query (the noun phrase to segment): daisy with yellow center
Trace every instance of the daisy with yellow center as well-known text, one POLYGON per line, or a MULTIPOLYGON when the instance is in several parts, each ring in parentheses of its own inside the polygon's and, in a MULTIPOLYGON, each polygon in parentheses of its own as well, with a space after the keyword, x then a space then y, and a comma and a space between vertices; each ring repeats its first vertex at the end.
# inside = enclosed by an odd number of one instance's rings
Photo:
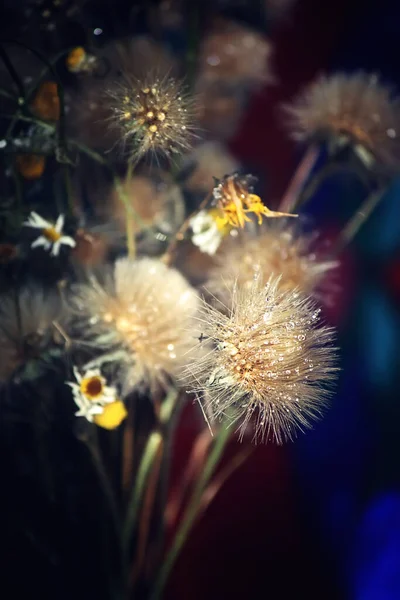
POLYGON ((51 255, 56 256, 59 254, 61 245, 67 245, 71 247, 75 247, 76 243, 72 237, 63 235, 62 231, 64 224, 64 216, 60 214, 55 224, 48 221, 40 216, 36 212, 32 211, 28 219, 24 224, 26 226, 41 230, 41 234, 31 245, 32 248, 42 246, 46 250, 50 250, 51 255))
POLYGON ((298 215, 273 211, 264 205, 260 197, 252 193, 252 188, 255 178, 249 175, 244 176, 234 173, 223 178, 213 190, 213 197, 215 206, 220 210, 222 216, 217 216, 216 220, 219 227, 229 226, 237 228, 244 228, 245 224, 252 220, 247 216, 250 212, 257 216, 258 224, 262 224, 262 217, 272 218, 285 217, 295 217, 298 215))
POLYGON ((93 422, 99 426, 110 430, 117 428, 127 415, 127 413, 124 403, 118 398, 116 389, 107 385, 106 379, 102 376, 99 369, 88 370, 82 375, 75 366, 73 370, 75 376, 76 382, 66 382, 72 389, 74 400, 79 409, 75 414, 86 418, 89 422, 93 422))

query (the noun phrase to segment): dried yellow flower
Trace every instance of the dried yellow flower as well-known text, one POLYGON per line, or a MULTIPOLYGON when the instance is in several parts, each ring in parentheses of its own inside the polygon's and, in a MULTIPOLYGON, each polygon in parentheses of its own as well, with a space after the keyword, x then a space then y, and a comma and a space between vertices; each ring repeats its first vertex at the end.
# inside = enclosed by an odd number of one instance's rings
POLYGON ((242 176, 237 173, 225 176, 216 186, 213 191, 213 200, 216 207, 222 212, 222 216, 216 219, 220 228, 226 225, 243 228, 246 222, 252 221, 247 214, 252 213, 256 215, 259 223, 261 225, 263 216, 271 218, 282 217, 296 217, 296 215, 272 211, 264 205, 260 197, 252 193, 253 185, 256 179, 250 175, 242 176))

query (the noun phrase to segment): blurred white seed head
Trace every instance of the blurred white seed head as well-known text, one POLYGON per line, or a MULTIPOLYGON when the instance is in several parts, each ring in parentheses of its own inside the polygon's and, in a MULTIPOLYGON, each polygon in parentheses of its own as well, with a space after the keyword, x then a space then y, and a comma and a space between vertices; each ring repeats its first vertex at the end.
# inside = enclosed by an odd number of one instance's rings
MULTIPOLYGON (((400 160, 400 145, 399 141, 400 125, 400 107, 398 98, 394 96, 391 88, 380 83, 377 76, 361 72, 349 75, 341 73, 330 76, 322 76, 307 87, 291 105, 284 108, 290 117, 289 126, 295 139, 304 140, 333 136, 338 141, 348 138, 363 157, 363 152, 371 153, 373 158, 387 167, 398 165, 400 160)), ((363 158, 368 163, 368 156, 363 158)))
POLYGON ((329 394, 329 386, 334 378, 335 362, 331 329, 320 325, 320 311, 311 300, 294 291, 280 292, 277 279, 272 279, 264 286, 261 277, 256 277, 249 288, 234 288, 232 292, 232 309, 228 316, 204 303, 200 319, 202 335, 200 345, 208 345, 208 352, 188 366, 189 389, 195 392, 206 414, 211 414, 216 418, 227 418, 237 422, 241 437, 254 416, 256 440, 272 437, 279 443, 294 437, 298 429, 302 430, 309 427, 312 420, 319 417, 329 394))
POLYGON ((318 298, 318 300, 327 301, 331 292, 329 284, 324 277, 338 265, 338 261, 322 259, 314 250, 313 246, 318 234, 302 234, 297 227, 290 224, 275 221, 264 226, 256 236, 246 230, 234 240, 227 241, 215 256, 215 265, 210 269, 209 278, 205 285, 205 289, 227 306, 232 298, 231 290, 235 284, 239 288, 250 289, 253 285, 254 277, 260 275, 263 284, 266 284, 271 276, 279 277, 278 284, 280 291, 300 290, 304 294, 318 298))
POLYGON ((135 160, 148 153, 165 155, 169 156, 187 151, 190 147, 194 137, 192 103, 180 82, 170 77, 162 78, 150 75, 144 80, 125 79, 124 83, 116 83, 113 89, 110 89, 108 94, 111 101, 112 116, 109 124, 120 131, 122 143, 131 157, 135 160))
POLYGON ((33 285, 25 287, 14 293, 2 294, 0 298, 0 384, 10 381, 19 369, 27 365, 29 361, 39 359, 52 345, 60 342, 57 329, 53 323, 61 318, 61 307, 57 296, 33 285))
POLYGON ((169 378, 179 376, 188 359, 188 352, 193 346, 193 319, 198 308, 198 296, 181 274, 157 260, 145 258, 134 261, 123 257, 115 263, 114 271, 103 286, 93 278, 91 285, 81 286, 73 302, 79 311, 80 335, 81 341, 93 345, 100 354, 109 355, 110 360, 121 363, 125 366, 123 380, 124 393, 141 384, 146 385, 153 389, 159 384, 166 385, 169 378))

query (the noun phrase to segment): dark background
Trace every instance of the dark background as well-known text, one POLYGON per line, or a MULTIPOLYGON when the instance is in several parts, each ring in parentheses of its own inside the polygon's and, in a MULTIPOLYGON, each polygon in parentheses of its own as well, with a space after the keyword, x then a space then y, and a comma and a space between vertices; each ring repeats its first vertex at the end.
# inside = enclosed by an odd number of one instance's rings
MULTIPOLYGON (((400 434, 400 404, 397 375, 399 367, 400 223, 400 182, 395 180, 388 195, 351 247, 344 253, 341 271, 341 293, 336 308, 326 316, 338 327, 342 369, 337 393, 326 416, 313 430, 286 447, 260 446, 223 489, 196 528, 173 573, 167 595, 168 599, 316 599, 393 600, 400 598, 400 434)), ((362 69, 379 72, 384 80, 400 88, 400 3, 394 1, 298 0, 291 13, 270 31, 275 48, 274 69, 280 84, 264 89, 253 98, 231 148, 248 169, 263 173, 271 206, 281 195, 300 156, 282 128, 278 104, 290 100, 300 87, 322 71, 362 69)), ((79 504, 68 484, 71 475, 68 464, 81 458, 74 455, 59 476, 70 497, 48 509, 29 481, 31 473, 3 451, 3 492, 0 516, 1 564, 4 597, 103 597, 103 576, 91 554, 97 513, 79 504), (36 520, 46 534, 46 543, 40 546, 19 531, 36 520), (58 554, 49 558, 47 546, 56 545, 58 554), (64 509, 69 503, 76 511, 66 519, 64 509), (19 530, 10 525, 19 520, 19 530)), ((337 231, 361 201, 360 190, 351 182, 329 181, 308 208, 323 231, 337 231)), ((2 37, 22 37, 24 30, 19 13, 26 3, 7 3, 0 30, 2 37)), ((223 10, 262 29, 265 25, 259 18, 259 2, 237 2, 223 10)), ((189 414, 181 425, 175 451, 176 471, 193 433, 189 414)), ((91 12, 100 24, 106 21, 108 2, 98 2, 91 12)), ((83 473, 81 484, 88 498, 95 502, 94 483, 83 473)), ((132 3, 116 2, 112 6, 118 22, 132 3)), ((61 438, 55 462, 74 452, 61 438)), ((79 31, 70 34, 79 43, 79 31)))

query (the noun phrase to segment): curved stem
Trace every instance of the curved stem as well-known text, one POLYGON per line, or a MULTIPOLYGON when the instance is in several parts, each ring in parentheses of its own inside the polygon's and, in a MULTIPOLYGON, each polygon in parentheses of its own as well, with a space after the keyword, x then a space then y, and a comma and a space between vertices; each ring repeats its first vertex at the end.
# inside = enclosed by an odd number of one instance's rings
POLYGON ((165 264, 169 266, 173 261, 175 252, 178 245, 184 238, 186 232, 190 226, 190 222, 193 216, 198 213, 206 207, 212 196, 212 190, 206 196, 200 204, 199 207, 188 216, 181 226, 178 231, 172 239, 164 254, 161 259, 165 264))
POLYGON ((380 188, 369 195, 363 202, 361 206, 349 220, 339 235, 333 249, 333 255, 334 255, 342 251, 344 247, 352 241, 360 229, 378 205, 384 196, 387 190, 386 185, 385 187, 380 188))
POLYGON ((192 497, 188 506, 184 517, 175 535, 174 539, 156 580, 153 592, 150 597, 150 600, 160 600, 166 583, 178 556, 185 543, 197 517, 202 495, 220 460, 231 433, 231 429, 227 427, 222 426, 218 434, 213 441, 213 446, 207 460, 203 471, 195 487, 192 497))
POLYGON ((23 83, 6 52, 2 45, 0 45, 0 56, 6 67, 18 90, 18 96, 25 102, 26 98, 26 94, 25 89, 23 83))
POLYGON ((138 525, 138 540, 135 555, 135 560, 132 566, 130 577, 130 583, 134 583, 142 572, 145 566, 146 556, 146 552, 149 548, 149 533, 159 485, 160 474, 162 469, 162 464, 164 445, 163 440, 157 449, 152 468, 147 481, 147 485, 144 494, 140 519, 138 525))
POLYGON ((281 212, 285 212, 289 213, 293 211, 296 206, 299 197, 317 161, 320 154, 320 147, 316 144, 312 144, 307 149, 296 170, 282 199, 278 210, 281 212))
POLYGON ((133 532, 136 526, 140 505, 152 466, 162 442, 162 437, 160 431, 154 431, 149 437, 143 453, 129 503, 124 527, 123 538, 124 548, 126 558, 129 552, 129 546, 133 532))
POLYGON ((135 236, 134 225, 134 218, 132 218, 132 212, 130 211, 131 203, 128 195, 126 191, 126 187, 130 185, 133 175, 134 169, 137 163, 137 160, 130 160, 128 164, 126 179, 124 184, 120 185, 119 192, 119 196, 123 203, 125 207, 126 229, 127 240, 128 256, 132 259, 134 259, 136 254, 135 236))

